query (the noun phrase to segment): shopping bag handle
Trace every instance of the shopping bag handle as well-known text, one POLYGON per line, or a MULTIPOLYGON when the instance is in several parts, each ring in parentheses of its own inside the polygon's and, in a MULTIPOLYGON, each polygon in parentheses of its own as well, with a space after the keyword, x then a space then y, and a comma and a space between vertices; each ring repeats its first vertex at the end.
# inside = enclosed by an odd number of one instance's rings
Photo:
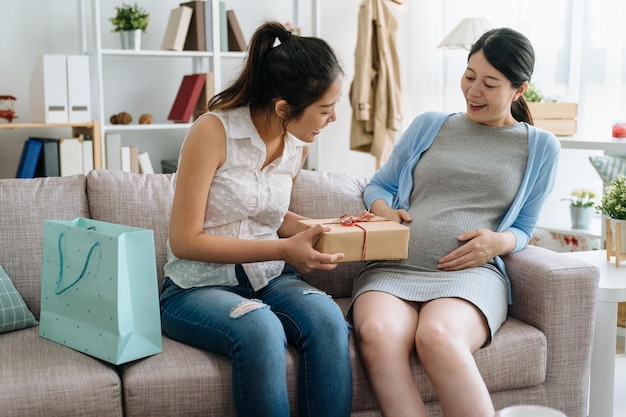
POLYGON ((86 259, 82 269, 78 277, 70 284, 66 288, 61 289, 61 282, 63 278, 63 270, 64 262, 61 244, 61 242, 64 236, 64 232, 61 232, 58 239, 59 265, 60 263, 59 271, 59 275, 56 283, 55 292, 56 295, 60 295, 62 294, 77 284, 83 277, 85 273, 89 263, 93 251, 99 244, 99 242, 95 242, 88 251, 86 259))

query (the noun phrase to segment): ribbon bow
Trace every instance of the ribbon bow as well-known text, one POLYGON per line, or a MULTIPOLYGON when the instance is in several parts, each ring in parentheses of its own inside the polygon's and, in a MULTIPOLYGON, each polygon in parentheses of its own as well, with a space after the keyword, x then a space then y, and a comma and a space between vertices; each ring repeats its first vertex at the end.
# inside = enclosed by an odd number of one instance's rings
POLYGON ((332 223, 337 223, 346 226, 355 226, 359 228, 364 232, 363 247, 361 261, 364 261, 366 257, 367 241, 368 234, 366 229, 358 223, 363 222, 368 222, 372 221, 371 217, 368 217, 368 212, 362 216, 356 216, 356 217, 351 214, 344 214, 340 216, 338 220, 332 223))

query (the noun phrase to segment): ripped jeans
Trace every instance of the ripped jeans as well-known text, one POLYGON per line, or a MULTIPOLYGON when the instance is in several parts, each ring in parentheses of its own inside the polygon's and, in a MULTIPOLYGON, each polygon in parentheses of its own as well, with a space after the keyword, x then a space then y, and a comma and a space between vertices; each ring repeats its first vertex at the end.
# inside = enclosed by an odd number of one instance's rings
POLYGON ((286 350, 288 342, 298 350, 298 402, 301 416, 337 417, 350 415, 352 396, 352 377, 348 344, 349 332, 348 326, 339 307, 329 296, 307 283, 301 275, 289 267, 285 268, 282 274, 258 292, 253 290, 242 267, 237 265, 238 286, 216 286, 181 289, 166 277, 161 296, 161 315, 163 330, 168 336, 178 341, 227 356, 231 359, 233 401, 237 417, 286 417, 290 416, 286 369, 286 350))

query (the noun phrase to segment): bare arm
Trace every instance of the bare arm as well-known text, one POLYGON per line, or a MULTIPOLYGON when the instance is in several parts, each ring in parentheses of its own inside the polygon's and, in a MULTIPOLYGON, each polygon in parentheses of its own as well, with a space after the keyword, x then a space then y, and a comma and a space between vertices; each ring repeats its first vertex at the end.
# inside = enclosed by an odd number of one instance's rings
MULTIPOLYGON (((313 249, 313 244, 326 228, 321 226, 301 233, 288 239, 264 240, 254 240, 230 238, 203 233, 204 218, 209 191, 216 171, 226 158, 226 137, 224 129, 218 118, 213 116, 206 116, 193 125, 183 146, 176 181, 176 189, 173 201, 169 232, 170 247, 177 258, 219 263, 245 263, 280 259, 285 260, 303 272, 307 272, 312 269, 331 269, 336 267, 332 264, 344 255, 341 254, 323 254, 313 249)), ((292 216, 288 215, 291 223, 292 216)))

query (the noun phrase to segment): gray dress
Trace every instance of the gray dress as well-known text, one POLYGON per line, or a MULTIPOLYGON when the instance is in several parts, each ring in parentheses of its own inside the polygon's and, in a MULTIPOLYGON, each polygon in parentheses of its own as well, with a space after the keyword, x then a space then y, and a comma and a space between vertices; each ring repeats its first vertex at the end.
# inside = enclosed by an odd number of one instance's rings
POLYGON ((476 124, 459 112, 445 122, 431 146, 422 156, 413 172, 414 183, 408 211, 413 221, 405 224, 411 228, 408 259, 400 261, 374 261, 367 263, 354 282, 353 300, 366 291, 383 291, 409 301, 423 302, 444 297, 462 298, 474 304, 485 315, 492 336, 505 320, 508 308, 507 282, 492 261, 481 266, 458 271, 444 271, 437 269, 438 260, 464 243, 457 240, 459 233, 477 228, 495 230, 515 197, 524 175, 528 158, 528 133, 526 125, 521 123, 500 127, 493 127, 476 124))

